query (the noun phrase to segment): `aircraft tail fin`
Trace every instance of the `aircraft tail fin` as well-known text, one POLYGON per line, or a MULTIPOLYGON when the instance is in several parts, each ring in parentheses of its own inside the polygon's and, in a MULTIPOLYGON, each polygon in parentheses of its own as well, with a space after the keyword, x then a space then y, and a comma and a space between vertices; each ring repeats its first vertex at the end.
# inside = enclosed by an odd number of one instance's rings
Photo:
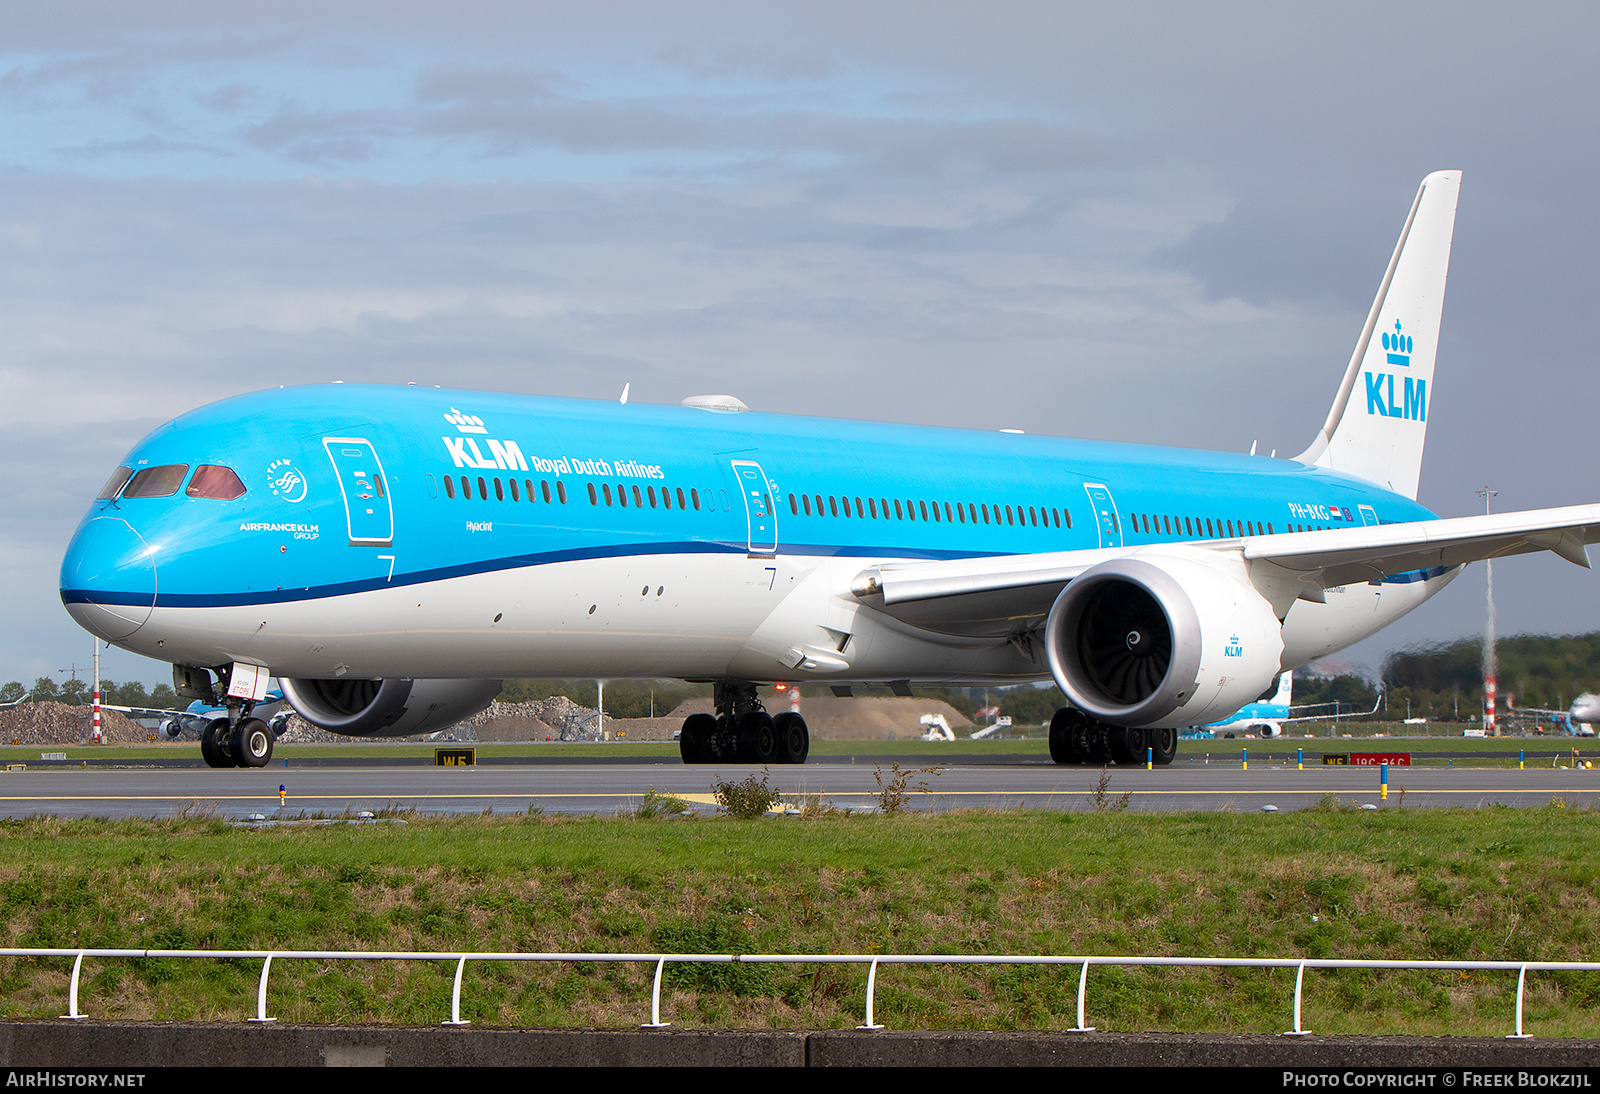
POLYGON ((1358 476, 1415 499, 1417 492, 1429 407, 1434 393, 1433 376, 1461 173, 1453 170, 1432 173, 1423 180, 1324 426, 1298 460, 1358 476))

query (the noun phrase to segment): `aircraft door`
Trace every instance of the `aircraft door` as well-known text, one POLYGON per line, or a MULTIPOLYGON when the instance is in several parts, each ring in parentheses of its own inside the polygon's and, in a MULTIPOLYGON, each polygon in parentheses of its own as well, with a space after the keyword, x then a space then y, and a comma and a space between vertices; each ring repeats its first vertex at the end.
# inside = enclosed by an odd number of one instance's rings
POLYGON ((393 539, 393 517, 389 486, 374 447, 366 438, 324 438, 324 446, 336 473, 346 509, 349 541, 352 545, 390 546, 393 539))
POLYGON ((745 460, 732 460, 731 464, 743 498, 747 516, 748 538, 748 550, 751 555, 771 556, 777 552, 776 508, 774 502, 774 488, 758 463, 745 460))
POLYGON ((1122 534, 1119 518, 1114 500, 1108 487, 1103 484, 1085 482, 1084 486, 1095 516, 1098 535, 1098 547, 1122 547, 1122 534))

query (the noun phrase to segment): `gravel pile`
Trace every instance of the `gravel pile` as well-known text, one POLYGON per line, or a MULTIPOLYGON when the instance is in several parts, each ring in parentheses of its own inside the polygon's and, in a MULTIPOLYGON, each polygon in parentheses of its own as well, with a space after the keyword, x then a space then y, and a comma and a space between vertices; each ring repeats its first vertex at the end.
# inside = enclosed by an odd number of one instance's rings
MULTIPOLYGON (((27 745, 50 745, 83 744, 88 742, 92 718, 92 707, 50 702, 28 702, 0 709, 0 742, 27 745)), ((102 737, 105 742, 129 743, 146 741, 152 731, 145 729, 121 713, 102 709, 102 737)))

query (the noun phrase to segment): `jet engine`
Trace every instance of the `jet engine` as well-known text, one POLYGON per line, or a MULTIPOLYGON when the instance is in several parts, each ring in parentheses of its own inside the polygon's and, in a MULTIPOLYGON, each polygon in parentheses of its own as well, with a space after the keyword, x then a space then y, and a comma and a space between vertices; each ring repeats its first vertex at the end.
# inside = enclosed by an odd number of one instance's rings
POLYGON ((343 735, 363 737, 400 737, 442 730, 486 709, 501 689, 501 680, 447 679, 283 679, 279 679, 285 698, 304 719, 323 729, 343 735))
POLYGON ((1149 552, 1106 561, 1083 572, 1058 597, 1046 621, 1045 652, 1054 679, 1078 709, 1105 723, 1130 727, 1163 728, 1205 724, 1225 717, 1258 697, 1279 672, 1283 646, 1281 625, 1268 602, 1250 585, 1241 566, 1188 553, 1149 552))

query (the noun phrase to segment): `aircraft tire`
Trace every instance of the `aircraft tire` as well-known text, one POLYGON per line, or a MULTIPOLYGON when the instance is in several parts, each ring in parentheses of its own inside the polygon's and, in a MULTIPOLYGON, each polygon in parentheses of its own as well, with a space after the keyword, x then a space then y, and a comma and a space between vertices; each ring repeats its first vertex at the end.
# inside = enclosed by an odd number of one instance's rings
POLYGON ((258 768, 266 766, 270 762, 274 748, 274 737, 266 722, 256 718, 245 718, 232 728, 229 738, 231 754, 238 766, 246 768, 258 768))
POLYGON ((736 745, 736 759, 741 762, 769 764, 777 761, 779 754, 779 741, 774 719, 763 710, 748 711, 738 722, 736 745))
POLYGON ((214 768, 223 768, 236 766, 228 749, 229 727, 227 718, 216 718, 208 722, 201 734, 201 747, 202 757, 208 766, 214 768))
POLYGON ((809 733, 805 721, 797 712, 782 712, 773 719, 778 743, 778 762, 788 764, 803 764, 806 760, 809 750, 809 733))
POLYGON ((1058 764, 1082 765, 1090 760, 1089 718, 1080 711, 1071 707, 1058 709, 1052 717, 1049 730, 1049 747, 1052 760, 1058 764))
POLYGON ((702 764, 710 761, 711 739, 717 731, 717 720, 713 715, 705 713, 689 715, 685 720, 680 735, 680 753, 685 764, 702 764))
POLYGON ((1138 727, 1108 727, 1107 742, 1113 760, 1120 766, 1127 766, 1142 763, 1145 758, 1146 742, 1147 736, 1146 731, 1138 727))
POLYGON ((1156 766, 1166 766, 1172 763, 1178 750, 1178 729, 1169 727, 1165 728, 1146 730, 1146 736, 1153 755, 1153 761, 1156 766))

